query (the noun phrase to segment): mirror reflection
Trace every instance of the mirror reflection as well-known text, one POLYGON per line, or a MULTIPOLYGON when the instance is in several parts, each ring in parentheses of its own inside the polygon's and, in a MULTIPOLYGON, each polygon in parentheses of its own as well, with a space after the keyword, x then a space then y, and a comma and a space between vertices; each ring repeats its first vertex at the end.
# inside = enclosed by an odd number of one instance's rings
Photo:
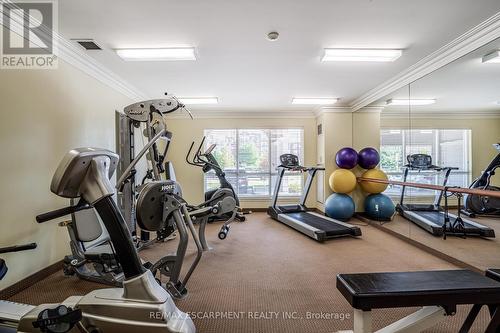
POLYGON ((415 187, 391 186, 383 193, 390 196, 397 207, 397 214, 391 222, 383 224, 384 228, 406 237, 443 255, 477 269, 483 270, 500 264, 500 259, 489 254, 497 253, 500 248, 500 228, 498 222, 500 215, 500 200, 487 196, 454 194, 455 187, 499 190, 500 176, 495 176, 495 170, 500 163, 500 94, 498 88, 500 81, 500 63, 495 62, 495 55, 500 46, 500 41, 497 40, 474 51, 372 104, 382 107, 380 140, 381 168, 393 180, 436 186, 435 190, 415 187))

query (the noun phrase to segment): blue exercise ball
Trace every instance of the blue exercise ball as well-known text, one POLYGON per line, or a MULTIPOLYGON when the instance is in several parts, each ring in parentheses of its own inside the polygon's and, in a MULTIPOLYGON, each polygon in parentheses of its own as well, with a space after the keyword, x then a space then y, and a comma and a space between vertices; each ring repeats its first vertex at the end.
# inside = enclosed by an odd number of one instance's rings
POLYGON ((355 211, 355 205, 353 199, 349 195, 345 194, 338 193, 334 193, 327 198, 325 202, 325 211, 326 215, 332 218, 342 220, 348 220, 354 215, 355 211))
POLYGON ((377 220, 391 220, 395 212, 395 206, 393 202, 389 196, 382 194, 372 194, 365 198, 364 206, 366 214, 372 219, 377 220))

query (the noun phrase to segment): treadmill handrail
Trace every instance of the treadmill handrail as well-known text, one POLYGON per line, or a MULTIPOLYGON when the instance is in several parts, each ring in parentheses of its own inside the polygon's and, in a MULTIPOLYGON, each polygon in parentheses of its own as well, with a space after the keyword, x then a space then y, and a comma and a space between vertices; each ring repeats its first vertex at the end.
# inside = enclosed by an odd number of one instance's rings
POLYGON ((288 166, 280 164, 277 168, 284 168, 288 170, 297 171, 306 172, 310 170, 323 170, 324 172, 325 168, 323 167, 312 167, 296 166, 288 166))
POLYGON ((404 165, 404 167, 411 170, 426 171, 444 171, 449 169, 450 170, 459 170, 459 168, 457 167, 442 167, 434 165, 429 166, 425 167, 415 167, 409 164, 404 165))

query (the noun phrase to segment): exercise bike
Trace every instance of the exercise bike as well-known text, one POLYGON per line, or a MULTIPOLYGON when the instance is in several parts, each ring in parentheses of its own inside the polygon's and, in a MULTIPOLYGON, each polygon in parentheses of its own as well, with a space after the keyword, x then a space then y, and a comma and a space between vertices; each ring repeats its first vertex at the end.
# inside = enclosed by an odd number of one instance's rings
MULTIPOLYGON (((478 215, 500 216, 500 198, 473 194, 475 195, 466 195, 463 213, 471 217, 475 217, 478 215)), ((493 191, 500 191, 500 187, 494 186, 490 184, 492 175, 493 177, 497 168, 500 167, 500 144, 498 143, 492 145, 499 153, 490 163, 478 178, 473 181, 469 188, 493 191)))
MULTIPOLYGON (((176 307, 169 293, 158 284, 151 272, 142 266, 125 221, 112 197, 115 192, 110 180, 114 173, 118 162, 118 155, 108 150, 95 148, 78 148, 68 152, 58 166, 51 183, 51 191, 61 197, 73 199, 80 198, 79 204, 43 214, 39 219, 48 220, 57 218, 73 213, 86 205, 90 205, 96 210, 109 233, 111 241, 116 252, 116 256, 122 267, 124 276, 123 287, 94 290, 84 296, 73 296, 68 298, 61 304, 48 304, 33 306, 7 302, 0 303, 0 327, 16 327, 18 332, 67 332, 74 327, 83 332, 163 332, 194 333, 195 328, 191 318, 176 307), (64 324, 63 329, 59 329, 59 324, 64 324)), ((190 224, 190 218, 184 205, 180 204, 172 213, 173 218, 185 224, 190 224)))
POLYGON ((186 284, 200 261, 203 251, 209 250, 205 235, 206 221, 211 217, 226 213, 235 209, 235 204, 233 198, 226 198, 210 205, 206 204, 198 207, 189 206, 182 198, 174 194, 177 184, 170 180, 149 182, 141 191, 137 200, 137 223, 141 229, 152 232, 159 230, 177 230, 179 242, 175 253, 164 256, 154 263, 146 263, 145 267, 152 271, 158 282, 175 298, 184 298, 187 294, 186 284), (188 244, 188 229, 197 248, 196 256, 184 277, 180 278, 188 244), (186 224, 183 220, 175 217, 175 213, 182 207, 182 214, 189 217, 186 224), (193 221, 200 221, 200 226, 198 234, 193 226, 193 221), (163 277, 169 278, 166 283, 161 282, 163 277))
MULTIPOLYGON (((191 159, 189 159, 195 143, 193 140, 186 156, 186 162, 191 165, 202 168, 202 169, 205 174, 213 170, 219 181, 219 188, 211 190, 205 192, 205 203, 213 202, 221 200, 226 197, 232 197, 235 201, 238 209, 234 217, 237 221, 242 222, 246 220, 244 214, 240 208, 240 201, 232 185, 228 181, 225 176, 225 173, 212 153, 216 146, 215 144, 210 145, 202 154, 201 150, 206 138, 204 136, 198 148, 191 159)), ((226 220, 232 217, 230 213, 210 219, 208 222, 226 220)))

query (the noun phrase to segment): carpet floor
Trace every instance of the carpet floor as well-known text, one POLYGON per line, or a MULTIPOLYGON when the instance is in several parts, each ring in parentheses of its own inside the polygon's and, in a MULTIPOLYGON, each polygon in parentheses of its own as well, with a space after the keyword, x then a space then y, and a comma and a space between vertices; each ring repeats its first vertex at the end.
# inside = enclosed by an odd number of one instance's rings
MULTIPOLYGON (((267 217, 266 213, 253 213, 245 223, 234 223, 226 240, 217 240, 217 233, 221 224, 208 225, 207 238, 213 250, 206 252, 188 284, 189 294, 185 299, 175 302, 181 310, 190 313, 199 332, 297 332, 324 333, 353 328, 352 309, 335 287, 336 274, 354 272, 408 271, 458 268, 448 263, 373 227, 361 225, 363 236, 356 239, 347 237, 319 243, 267 217)), ((63 276, 62 272, 54 274, 13 296, 10 300, 34 304, 61 301, 71 295, 83 294, 91 290, 105 286, 63 276)), ((373 327, 378 329, 410 313, 415 309, 386 309, 374 311, 373 327)), ((464 306, 459 308, 456 314, 427 332, 457 332, 469 308, 464 306)), ((155 260, 175 249, 176 240, 165 243, 157 244, 139 253, 146 260, 155 260)), ((482 332, 488 319, 486 311, 482 311, 471 332, 482 332)), ((187 259, 188 264, 193 259, 191 254, 187 259)))

